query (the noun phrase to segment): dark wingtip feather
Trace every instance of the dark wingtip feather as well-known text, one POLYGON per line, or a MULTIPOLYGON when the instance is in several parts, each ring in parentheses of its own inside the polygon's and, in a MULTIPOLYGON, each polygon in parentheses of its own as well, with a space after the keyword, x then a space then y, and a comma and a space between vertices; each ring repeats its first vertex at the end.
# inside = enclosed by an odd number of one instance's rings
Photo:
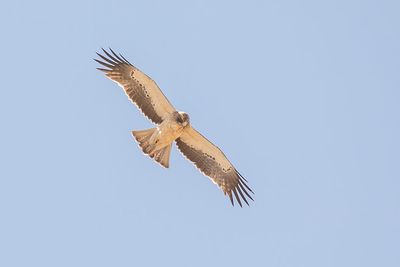
POLYGON ((108 73, 110 70, 101 68, 96 68, 96 69, 101 71, 104 72, 108 73))
POLYGON ((95 61, 104 66, 111 69, 113 68, 113 66, 109 64, 96 59, 94 59, 95 61))
POLYGON ((230 191, 228 191, 228 195, 230 199, 232 206, 234 206, 234 200, 233 202, 232 192, 230 191))
POLYGON ((251 196, 246 190, 244 186, 243 186, 241 181, 240 180, 238 184, 240 189, 244 191, 243 192, 248 196, 246 197, 249 197, 253 202, 254 200, 251 196))
POLYGON ((244 178, 243 175, 242 175, 238 172, 239 171, 235 169, 235 171, 244 181, 248 182, 247 179, 244 178))
POLYGON ((132 65, 122 54, 118 54, 124 59, 125 63, 126 63, 130 65, 132 65))
POLYGON ((113 55, 118 59, 120 59, 118 60, 122 63, 125 61, 117 55, 111 48, 109 48, 113 55))
POLYGON ((247 180, 238 172, 236 171, 239 176, 239 182, 241 182, 251 193, 255 194, 251 188, 246 184, 247 180))
POLYGON ((247 200, 244 196, 240 188, 241 187, 237 187, 237 191, 238 191, 240 195, 247 205, 248 207, 249 205, 249 204, 247 200))
POLYGON ((242 204, 239 197, 237 193, 236 187, 234 187, 232 191, 233 191, 237 201, 240 206, 241 208, 242 206, 242 204))
POLYGON ((96 52, 97 55, 102 59, 113 65, 119 64, 117 63, 119 62, 115 62, 108 58, 104 56, 99 53, 96 52))
MULTIPOLYGON (((118 63, 120 63, 118 59, 115 58, 109 53, 104 49, 102 47, 103 52, 110 58, 114 61, 118 63)), ((112 51, 111 48, 110 50, 112 51)))

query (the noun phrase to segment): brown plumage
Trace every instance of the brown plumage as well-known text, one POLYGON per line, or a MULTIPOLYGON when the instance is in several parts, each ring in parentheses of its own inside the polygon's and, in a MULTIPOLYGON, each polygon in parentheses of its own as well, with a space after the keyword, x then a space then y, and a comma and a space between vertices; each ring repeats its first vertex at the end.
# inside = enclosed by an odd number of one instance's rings
POLYGON ((140 131, 132 131, 132 134, 138 143, 143 152, 148 155, 164 167, 168 168, 169 164, 170 152, 172 144, 175 140, 178 148, 187 159, 193 162, 198 169, 220 187, 223 192, 229 196, 232 205, 234 205, 234 196, 239 205, 242 206, 242 200, 249 206, 248 199, 254 200, 249 193, 254 193, 246 183, 247 181, 236 169, 230 162, 221 150, 198 132, 191 126, 189 117, 187 113, 177 111, 168 100, 157 85, 152 79, 128 62, 121 54, 117 55, 113 50, 107 51, 103 49, 104 55, 97 53, 101 60, 97 59, 94 60, 107 68, 97 68, 105 73, 107 77, 121 86, 129 98, 157 127, 151 129, 140 131))

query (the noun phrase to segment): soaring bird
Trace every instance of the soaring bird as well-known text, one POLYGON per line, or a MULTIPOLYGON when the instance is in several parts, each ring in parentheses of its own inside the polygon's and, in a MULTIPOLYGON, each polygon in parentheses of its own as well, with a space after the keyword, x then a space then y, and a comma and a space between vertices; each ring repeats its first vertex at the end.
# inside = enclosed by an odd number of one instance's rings
POLYGON ((96 53, 101 59, 93 59, 106 68, 96 68, 105 73, 106 76, 123 88, 128 97, 142 112, 147 117, 156 125, 156 127, 145 130, 131 132, 138 143, 143 152, 152 158, 162 166, 168 169, 170 156, 171 147, 174 141, 178 148, 187 159, 194 163, 196 167, 214 183, 218 185, 224 193, 228 195, 233 206, 234 204, 233 195, 240 206, 242 207, 241 199, 249 206, 247 198, 254 200, 248 192, 254 193, 246 183, 247 181, 237 170, 231 163, 222 151, 192 127, 187 113, 181 111, 177 111, 165 96, 157 85, 151 78, 134 66, 120 54, 116 54, 111 48, 109 52, 102 48, 103 54, 96 53))

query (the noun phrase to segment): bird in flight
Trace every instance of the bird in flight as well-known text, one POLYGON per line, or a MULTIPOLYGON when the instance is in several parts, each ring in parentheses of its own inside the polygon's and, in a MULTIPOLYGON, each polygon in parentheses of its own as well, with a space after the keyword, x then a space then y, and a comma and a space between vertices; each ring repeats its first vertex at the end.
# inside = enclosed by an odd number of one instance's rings
POLYGON ((233 194, 240 207, 242 207, 241 199, 249 206, 247 198, 254 200, 248 192, 254 193, 246 183, 247 181, 236 169, 230 162, 221 150, 192 127, 187 113, 181 111, 177 111, 165 96, 157 85, 151 78, 134 66, 120 54, 116 54, 111 48, 109 52, 103 49, 103 54, 97 53, 100 59, 93 59, 106 68, 96 68, 104 73, 107 77, 122 87, 128 97, 142 112, 149 119, 157 126, 148 130, 132 131, 131 133, 138 143, 142 151, 164 167, 168 169, 169 165, 170 153, 173 142, 175 141, 178 148, 187 159, 194 163, 196 167, 214 183, 218 185, 224 193, 228 195, 233 206, 234 204, 233 194))

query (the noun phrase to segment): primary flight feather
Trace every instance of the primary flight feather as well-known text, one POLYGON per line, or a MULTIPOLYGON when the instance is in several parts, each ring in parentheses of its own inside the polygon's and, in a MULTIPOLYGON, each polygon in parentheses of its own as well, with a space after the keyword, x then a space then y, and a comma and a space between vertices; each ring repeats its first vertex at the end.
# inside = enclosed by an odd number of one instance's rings
POLYGON ((97 68, 104 72, 107 77, 115 82, 122 87, 129 98, 157 127, 151 129, 139 131, 132 131, 132 135, 136 140, 144 153, 148 155, 163 166, 169 168, 170 149, 174 140, 178 148, 188 160, 192 161, 198 169, 220 187, 224 193, 228 195, 233 206, 234 204, 233 195, 240 206, 242 206, 242 200, 249 206, 248 199, 253 200, 249 192, 254 193, 247 184, 245 179, 235 168, 220 149, 204 137, 191 126, 189 116, 184 112, 177 111, 168 100, 157 85, 153 80, 130 63, 120 54, 116 54, 113 50, 107 51, 102 49, 104 54, 96 53, 101 58, 95 60, 106 68, 97 68))

